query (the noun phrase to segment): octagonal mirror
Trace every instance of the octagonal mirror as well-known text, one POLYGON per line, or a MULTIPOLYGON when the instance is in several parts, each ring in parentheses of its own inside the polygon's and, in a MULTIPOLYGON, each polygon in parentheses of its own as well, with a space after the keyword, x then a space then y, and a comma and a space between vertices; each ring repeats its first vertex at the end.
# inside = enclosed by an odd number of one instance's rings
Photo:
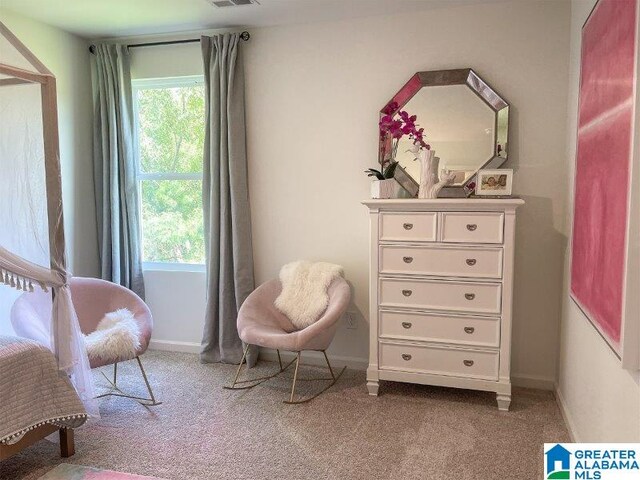
MULTIPOLYGON (((498 168, 506 161, 508 153, 509 104, 471 69, 417 72, 381 110, 381 119, 401 120, 404 111, 405 118, 415 118, 416 130, 423 129, 424 140, 440 159, 440 170, 447 170, 455 173, 453 183, 442 191, 440 196, 464 196, 463 187, 473 181, 478 170, 484 168, 498 168)), ((396 177, 406 187, 409 181, 410 193, 414 185, 416 190, 420 175, 420 162, 416 160, 415 138, 408 133, 398 138, 387 132, 380 135, 380 163, 384 165, 397 160, 396 177)))

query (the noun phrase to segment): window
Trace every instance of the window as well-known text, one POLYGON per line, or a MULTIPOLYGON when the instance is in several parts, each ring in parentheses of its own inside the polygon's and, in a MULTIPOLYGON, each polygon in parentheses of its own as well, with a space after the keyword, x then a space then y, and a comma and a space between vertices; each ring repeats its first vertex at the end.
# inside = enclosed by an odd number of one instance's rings
POLYGON ((201 195, 205 112, 205 106, 203 78, 199 76, 148 80, 133 80, 133 91, 135 126, 137 133, 136 175, 139 189, 143 264, 146 269, 157 267, 180 270, 201 269, 205 261, 202 201, 201 195))

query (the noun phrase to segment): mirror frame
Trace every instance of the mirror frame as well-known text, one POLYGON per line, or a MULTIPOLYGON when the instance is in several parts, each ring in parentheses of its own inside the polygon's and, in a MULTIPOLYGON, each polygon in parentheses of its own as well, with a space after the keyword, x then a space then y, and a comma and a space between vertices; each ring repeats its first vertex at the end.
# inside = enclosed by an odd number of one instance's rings
MULTIPOLYGON (((390 115, 395 116, 423 87, 439 86, 466 85, 488 106, 495 112, 494 131, 494 146, 492 156, 479 167, 462 185, 448 186, 441 190, 439 197, 459 197, 466 196, 465 187, 476 179, 477 171, 481 169, 497 169, 508 160, 509 112, 510 105, 474 71, 470 68, 459 69, 417 72, 385 105, 380 111, 380 118, 384 117, 388 105, 396 102, 398 106, 390 115), (507 124, 504 145, 500 146, 498 139, 498 115, 502 111, 507 117, 507 124)), ((417 187, 417 179, 413 179, 399 165, 395 174, 403 178, 397 178, 405 187, 412 180, 416 183, 412 187, 417 187)), ((389 138, 379 138, 379 164, 385 161, 382 157, 384 151, 389 151, 384 148, 384 144, 390 140, 389 138)), ((410 193, 414 193, 411 188, 410 193)))

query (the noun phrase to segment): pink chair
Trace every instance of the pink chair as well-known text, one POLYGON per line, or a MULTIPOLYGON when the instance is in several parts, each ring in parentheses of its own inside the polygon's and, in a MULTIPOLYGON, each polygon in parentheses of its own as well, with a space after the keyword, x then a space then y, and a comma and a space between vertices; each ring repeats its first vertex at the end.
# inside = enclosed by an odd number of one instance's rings
POLYGON ((237 319, 237 326, 240 338, 246 345, 232 385, 224 388, 233 389, 242 389, 251 388, 282 373, 294 362, 296 363, 289 400, 283 403, 292 404, 303 403, 315 398, 336 383, 346 366, 335 376, 326 353, 338 327, 338 322, 347 309, 351 298, 350 286, 342 277, 333 281, 327 291, 329 299, 327 309, 315 323, 301 330, 297 329, 286 316, 277 309, 274 304, 282 289, 279 279, 271 280, 263 284, 250 294, 241 307, 237 319), (303 350, 322 351, 332 378, 319 378, 313 380, 327 380, 331 381, 321 391, 310 397, 294 401, 297 376, 303 350), (244 362, 250 345, 255 345, 276 350, 279 362, 279 371, 272 375, 246 380, 238 380, 244 362), (280 350, 296 352, 296 358, 283 367, 280 355, 280 350))
MULTIPOLYGON (((121 358, 114 362, 105 361, 95 358, 90 360, 91 369, 111 364, 114 366, 113 381, 103 374, 112 387, 112 391, 98 396, 103 397, 108 395, 119 396, 134 399, 147 406, 155 406, 161 403, 156 400, 141 361, 140 357, 147 349, 151 338, 153 327, 153 320, 150 310, 143 300, 129 289, 105 280, 91 278, 73 277, 70 282, 72 300, 78 317, 80 328, 85 335, 94 331, 100 321, 106 314, 119 309, 125 308, 132 312, 140 330, 140 346, 132 358, 121 358), (135 359, 141 371, 150 398, 139 397, 127 394, 117 386, 117 369, 118 363, 135 359)), ((32 325, 41 325, 43 322, 35 322, 23 321, 30 316, 44 315, 43 305, 50 305, 49 294, 39 290, 32 293, 25 293, 15 302, 11 314, 12 325, 17 334, 30 338, 34 338, 34 333, 26 329, 33 329, 32 325)))

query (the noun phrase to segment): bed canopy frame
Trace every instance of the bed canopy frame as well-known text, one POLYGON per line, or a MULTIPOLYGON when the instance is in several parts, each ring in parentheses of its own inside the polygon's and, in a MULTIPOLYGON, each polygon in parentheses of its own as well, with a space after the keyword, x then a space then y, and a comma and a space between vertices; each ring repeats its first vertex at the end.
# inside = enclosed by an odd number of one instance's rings
POLYGON ((10 326, 20 322, 21 335, 40 342, 50 348, 56 357, 59 370, 68 375, 91 416, 98 414, 89 364, 76 314, 72 304, 66 263, 59 150, 56 76, 0 21, 0 175, 0 334, 16 334, 10 326), (38 288, 51 292, 51 312, 42 320, 31 318, 13 318, 12 306, 23 292, 32 292, 38 288))
MULTIPOLYGON (((52 270, 59 270, 63 276, 66 270, 65 245, 63 222, 61 182, 59 155, 59 146, 56 80, 52 72, 0 21, 0 35, 3 41, 2 48, 3 52, 0 56, 0 87, 4 87, 25 84, 39 84, 41 93, 42 125, 42 138, 44 146, 44 163, 46 183, 47 212, 49 228, 49 244, 51 260, 50 264, 52 270), (15 48, 14 56, 18 55, 24 59, 24 64, 20 66, 3 63, 6 57, 10 57, 11 53, 6 49, 11 47, 15 48)), ((10 120, 5 118, 2 123, 10 120)))

